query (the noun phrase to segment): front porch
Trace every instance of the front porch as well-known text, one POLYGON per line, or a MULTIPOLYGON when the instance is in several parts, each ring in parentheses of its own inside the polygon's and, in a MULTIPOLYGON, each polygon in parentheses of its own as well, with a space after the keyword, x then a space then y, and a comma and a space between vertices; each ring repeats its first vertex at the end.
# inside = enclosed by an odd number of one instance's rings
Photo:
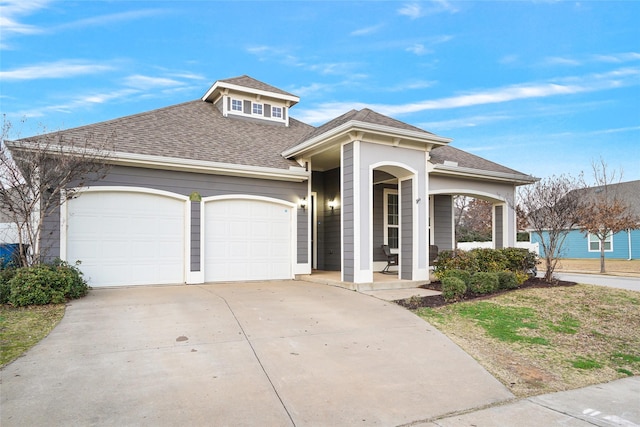
MULTIPOLYGON (((373 272, 373 281, 366 283, 357 283, 341 281, 341 271, 335 271, 313 270, 311 275, 297 275, 295 279, 309 282, 323 284, 340 287, 360 292, 388 290, 414 289, 431 282, 428 280, 401 280, 397 274, 386 274, 378 272, 373 272)), ((432 276, 431 280, 435 279, 432 276)))

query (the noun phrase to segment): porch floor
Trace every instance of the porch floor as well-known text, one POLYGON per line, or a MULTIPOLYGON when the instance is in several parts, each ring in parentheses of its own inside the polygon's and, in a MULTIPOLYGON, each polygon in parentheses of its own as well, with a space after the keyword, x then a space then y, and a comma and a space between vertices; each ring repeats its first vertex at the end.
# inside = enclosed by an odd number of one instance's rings
POLYGON ((341 276, 341 271, 333 271, 313 270, 312 275, 300 275, 296 276, 297 279, 310 282, 319 283, 340 287, 361 292, 384 290, 414 289, 430 282, 426 280, 416 281, 398 279, 398 274, 385 274, 378 272, 373 273, 373 283, 359 283, 343 282, 340 280, 341 276))

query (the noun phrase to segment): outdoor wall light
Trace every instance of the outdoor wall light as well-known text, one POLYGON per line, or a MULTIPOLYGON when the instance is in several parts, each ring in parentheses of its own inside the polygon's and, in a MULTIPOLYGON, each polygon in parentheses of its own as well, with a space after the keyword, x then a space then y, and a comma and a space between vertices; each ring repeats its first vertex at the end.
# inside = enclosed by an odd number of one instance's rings
POLYGON ((336 203, 335 199, 330 199, 328 203, 329 208, 333 211, 336 206, 337 206, 337 201, 336 203))
POLYGON ((307 201, 305 197, 304 197, 300 199, 299 204, 300 208, 304 210, 306 209, 307 205, 307 201))

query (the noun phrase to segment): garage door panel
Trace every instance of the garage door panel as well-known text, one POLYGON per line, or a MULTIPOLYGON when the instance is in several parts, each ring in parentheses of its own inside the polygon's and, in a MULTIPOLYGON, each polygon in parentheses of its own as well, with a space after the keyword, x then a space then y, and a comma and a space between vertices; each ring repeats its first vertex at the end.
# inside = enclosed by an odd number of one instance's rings
POLYGON ((82 193, 78 198, 69 201, 67 235, 67 259, 71 261, 82 260, 81 269, 89 280, 92 286, 147 284, 184 283, 185 250, 184 201, 162 195, 140 192, 107 191, 82 193))
POLYGON ((292 219, 291 208, 281 204, 267 201, 257 200, 230 199, 212 201, 205 203, 205 281, 230 281, 288 279, 292 277, 292 219))

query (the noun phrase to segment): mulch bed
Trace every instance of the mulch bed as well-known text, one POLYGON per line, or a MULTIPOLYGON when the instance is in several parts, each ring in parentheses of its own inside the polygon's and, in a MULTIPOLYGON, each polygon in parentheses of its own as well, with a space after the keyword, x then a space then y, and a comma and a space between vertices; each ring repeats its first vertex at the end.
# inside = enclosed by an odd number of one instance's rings
MULTIPOLYGON (((460 301, 467 301, 488 299, 498 295, 520 289, 533 288, 548 288, 574 286, 577 282, 555 280, 552 282, 547 282, 543 279, 538 277, 529 279, 518 288, 513 290, 504 290, 488 295, 467 295, 460 301)), ((393 301, 397 304, 409 309, 416 309, 422 307, 429 307, 434 308, 454 303, 456 302, 446 302, 441 294, 432 296, 420 297, 413 297, 406 299, 393 301)), ((422 288, 441 291, 441 284, 438 280, 433 282, 420 286, 422 288)))

